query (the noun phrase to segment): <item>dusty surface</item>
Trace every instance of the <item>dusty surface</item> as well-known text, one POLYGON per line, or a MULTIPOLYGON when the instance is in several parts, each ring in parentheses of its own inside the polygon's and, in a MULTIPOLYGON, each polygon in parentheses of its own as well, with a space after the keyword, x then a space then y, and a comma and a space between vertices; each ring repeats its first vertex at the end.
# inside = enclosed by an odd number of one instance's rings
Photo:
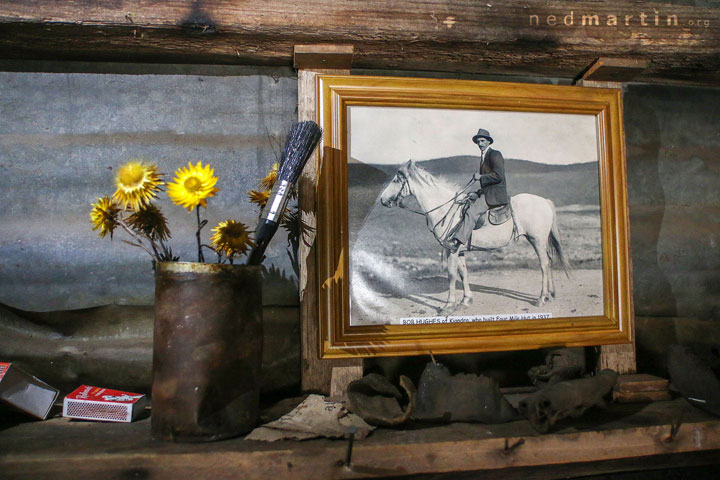
MULTIPOLYGON (((398 283, 391 285, 376 277, 371 279, 367 276, 351 282, 355 294, 352 301, 352 324, 402 323, 397 319, 411 317, 503 315, 550 314, 553 318, 577 316, 601 315, 603 310, 602 297, 602 271, 593 269, 573 270, 571 279, 560 270, 553 271, 557 296, 550 302, 541 306, 535 305, 540 289, 541 275, 539 269, 510 269, 503 270, 470 271, 470 284, 474 302, 468 306, 459 306, 450 313, 441 311, 448 296, 448 279, 440 273, 412 278, 395 277, 398 283)), ((462 299, 462 285, 457 281, 456 298, 458 302, 462 299)))

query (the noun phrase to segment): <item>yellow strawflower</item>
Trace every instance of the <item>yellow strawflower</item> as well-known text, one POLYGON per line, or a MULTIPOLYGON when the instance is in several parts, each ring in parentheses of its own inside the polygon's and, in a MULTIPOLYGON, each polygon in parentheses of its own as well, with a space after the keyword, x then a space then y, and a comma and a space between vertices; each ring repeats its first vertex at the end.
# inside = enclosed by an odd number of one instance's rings
POLYGON ((157 166, 138 160, 133 160, 120 167, 116 175, 116 190, 113 197, 124 209, 129 206, 132 210, 136 211, 156 197, 156 193, 163 183, 161 180, 162 176, 157 170, 157 166))
POLYGON ((218 180, 214 175, 214 170, 207 164, 204 168, 199 161, 194 167, 190 162, 187 167, 181 167, 175 173, 174 183, 169 183, 167 186, 168 195, 173 202, 178 205, 187 208, 190 212, 198 205, 206 208, 206 199, 215 195, 220 190, 214 187, 218 180))
POLYGON ((147 204, 127 218, 127 223, 135 230, 143 233, 153 240, 159 240, 163 241, 171 237, 167 223, 166 217, 162 213, 158 207, 153 204, 147 204))
POLYGON ((265 187, 265 189, 270 190, 272 189, 278 177, 279 167, 279 163, 275 162, 272 166, 271 169, 267 175, 262 179, 261 179, 259 183, 261 187, 265 187))
POLYGON ((261 191, 257 190, 251 190, 249 193, 249 198, 251 202, 258 205, 262 210, 267 203, 269 199, 270 194, 270 190, 261 191))
POLYGON ((120 207, 108 197, 106 196, 98 199, 97 203, 92 204, 92 209, 90 213, 91 222, 93 226, 92 230, 99 230, 98 234, 102 239, 109 233, 112 239, 113 230, 118 226, 117 219, 120 211, 120 207))
POLYGON ((217 252, 225 255, 229 258, 237 255, 246 253, 249 248, 254 247, 254 243, 250 238, 249 232, 247 228, 243 223, 232 220, 227 220, 219 223, 216 227, 212 229, 213 234, 210 239, 211 244, 217 252))

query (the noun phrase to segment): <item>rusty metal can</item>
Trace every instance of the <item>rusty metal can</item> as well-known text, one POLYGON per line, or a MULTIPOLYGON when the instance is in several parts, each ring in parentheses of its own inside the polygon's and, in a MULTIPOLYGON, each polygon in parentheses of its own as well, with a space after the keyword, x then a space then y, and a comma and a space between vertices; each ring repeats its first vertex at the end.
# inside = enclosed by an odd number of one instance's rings
POLYGON ((152 435, 154 439, 182 442, 203 442, 238 436, 251 430, 257 423, 262 355, 262 284, 260 266, 171 262, 159 262, 156 271, 155 314, 153 352, 152 414, 151 421, 152 435))

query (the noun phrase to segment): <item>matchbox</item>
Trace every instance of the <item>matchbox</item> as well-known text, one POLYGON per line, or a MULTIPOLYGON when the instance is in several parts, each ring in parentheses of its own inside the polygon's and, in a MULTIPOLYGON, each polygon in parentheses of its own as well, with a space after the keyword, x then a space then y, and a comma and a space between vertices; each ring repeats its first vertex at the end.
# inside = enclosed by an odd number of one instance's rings
POLYGON ((54 402, 59 394, 58 390, 35 377, 20 369, 12 363, 0 362, 0 401, 16 409, 40 419, 46 419, 54 402))
POLYGON ((116 422, 131 422, 137 418, 147 404, 147 397, 142 394, 133 393, 92 386, 83 385, 65 397, 63 404, 63 416, 68 418, 116 422))

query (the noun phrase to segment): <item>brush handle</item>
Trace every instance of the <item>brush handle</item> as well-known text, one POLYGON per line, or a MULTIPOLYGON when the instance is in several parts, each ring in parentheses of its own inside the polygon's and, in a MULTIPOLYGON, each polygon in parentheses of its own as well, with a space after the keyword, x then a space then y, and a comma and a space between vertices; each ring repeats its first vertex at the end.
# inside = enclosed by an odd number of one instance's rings
POLYGON ((276 232, 279 226, 279 223, 273 222, 264 222, 257 228, 256 239, 256 245, 250 253, 247 263, 249 265, 260 265, 264 258, 264 253, 270 241, 276 232))
POLYGON ((261 215, 255 234, 256 245, 251 252, 248 258, 248 265, 259 265, 263 260, 265 249, 277 230, 280 223, 290 196, 291 190, 301 173, 304 166, 320 139, 322 131, 316 123, 311 121, 306 121, 293 124, 287 139, 283 153, 282 160, 278 173, 278 178, 271 192, 267 203, 261 215))
POLYGON ((256 245, 251 252, 248 259, 248 265, 258 265, 262 263, 265 251, 270 241, 275 234, 278 228, 289 199, 292 186, 287 180, 278 180, 271 191, 268 201, 262 212, 255 234, 255 241, 256 245))

